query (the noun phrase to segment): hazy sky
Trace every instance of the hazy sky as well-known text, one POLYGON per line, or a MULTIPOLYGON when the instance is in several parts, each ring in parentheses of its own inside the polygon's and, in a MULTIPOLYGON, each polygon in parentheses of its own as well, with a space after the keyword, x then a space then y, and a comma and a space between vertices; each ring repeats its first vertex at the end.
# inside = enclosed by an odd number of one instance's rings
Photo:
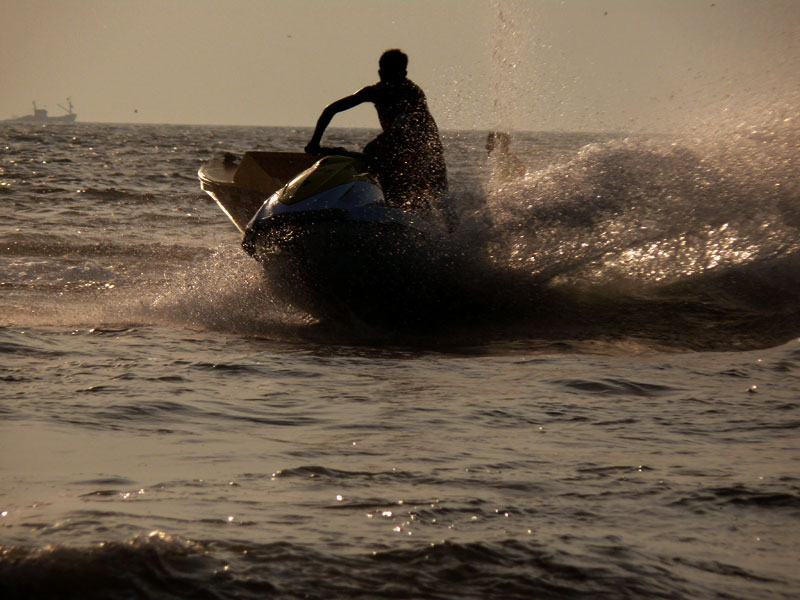
MULTIPOLYGON (((773 98, 800 89, 800 0, 403 0, 3 0, 0 27, 0 119, 30 113, 32 100, 57 115, 66 96, 71 96, 81 121, 312 126, 324 105, 377 80, 377 58, 385 48, 400 47, 410 55, 409 76, 425 89, 433 114, 443 129, 504 128, 536 130, 666 130, 705 111, 714 112, 729 104, 746 105, 754 94, 773 98)), ((363 106, 335 118, 333 126, 378 126, 373 107, 363 106)))

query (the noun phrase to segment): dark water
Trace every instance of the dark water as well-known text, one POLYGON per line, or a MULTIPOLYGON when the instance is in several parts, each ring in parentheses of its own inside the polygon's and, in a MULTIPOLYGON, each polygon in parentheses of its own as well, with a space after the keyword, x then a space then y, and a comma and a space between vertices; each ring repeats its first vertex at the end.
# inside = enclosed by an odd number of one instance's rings
MULTIPOLYGON (((800 401, 800 195, 798 122, 791 112, 776 110, 753 121, 689 136, 519 135, 513 148, 530 168, 525 179, 491 185, 480 132, 452 133, 445 139, 456 226, 448 275, 468 301, 469 311, 454 313, 452 302, 433 302, 434 323, 422 330, 320 321, 283 302, 279 289, 239 247, 235 229, 197 185, 195 172, 213 152, 300 149, 310 132, 290 129, 73 124, 57 126, 3 125, 0 140, 0 598, 795 598, 800 592, 800 401)), ((370 131, 333 131, 331 143, 355 146, 369 139, 370 131)))

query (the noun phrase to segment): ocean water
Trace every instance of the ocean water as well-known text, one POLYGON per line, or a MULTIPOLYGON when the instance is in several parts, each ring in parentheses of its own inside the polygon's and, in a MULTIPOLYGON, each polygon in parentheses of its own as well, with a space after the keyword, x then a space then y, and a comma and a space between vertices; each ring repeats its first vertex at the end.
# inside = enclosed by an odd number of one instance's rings
MULTIPOLYGON (((353 320, 322 320, 286 303, 280 289, 240 247, 237 231, 198 186, 196 169, 214 153, 302 149, 311 131, 299 129, 89 124, 0 127, 0 598, 660 598, 796 598, 800 593, 800 279, 800 129, 794 113, 777 109, 754 120, 671 136, 529 133, 515 135, 513 149, 528 168, 527 176, 503 183, 491 179, 481 132, 446 132, 445 139, 455 225, 449 273, 462 296, 478 299, 464 312, 434 298, 425 328, 371 327, 353 320)), ((357 148, 374 132, 331 130, 329 144, 357 148)))

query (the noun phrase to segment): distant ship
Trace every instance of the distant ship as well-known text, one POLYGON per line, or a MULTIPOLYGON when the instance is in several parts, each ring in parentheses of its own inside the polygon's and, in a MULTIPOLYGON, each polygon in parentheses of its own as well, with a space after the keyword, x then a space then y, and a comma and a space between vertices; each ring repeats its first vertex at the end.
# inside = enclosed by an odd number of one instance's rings
POLYGON ((5 120, 8 122, 39 122, 43 123, 62 122, 74 122, 78 116, 73 110, 73 105, 70 98, 67 98, 67 108, 60 104, 58 106, 68 114, 57 116, 48 116, 48 110, 37 108, 35 100, 33 103, 34 114, 5 120))

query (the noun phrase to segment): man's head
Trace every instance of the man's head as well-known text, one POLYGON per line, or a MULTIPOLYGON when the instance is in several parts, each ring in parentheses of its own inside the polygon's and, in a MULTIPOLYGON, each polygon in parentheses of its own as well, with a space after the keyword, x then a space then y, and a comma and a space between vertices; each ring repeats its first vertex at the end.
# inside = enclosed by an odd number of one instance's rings
POLYGON ((488 134, 486 144, 486 150, 490 153, 492 153, 496 147, 503 153, 509 152, 511 139, 510 134, 503 132, 497 132, 493 131, 488 134))
POLYGON ((407 74, 408 57, 405 53, 398 49, 392 49, 384 51, 379 60, 379 74, 381 81, 385 81, 390 82, 395 81, 399 81, 405 78, 407 74))

